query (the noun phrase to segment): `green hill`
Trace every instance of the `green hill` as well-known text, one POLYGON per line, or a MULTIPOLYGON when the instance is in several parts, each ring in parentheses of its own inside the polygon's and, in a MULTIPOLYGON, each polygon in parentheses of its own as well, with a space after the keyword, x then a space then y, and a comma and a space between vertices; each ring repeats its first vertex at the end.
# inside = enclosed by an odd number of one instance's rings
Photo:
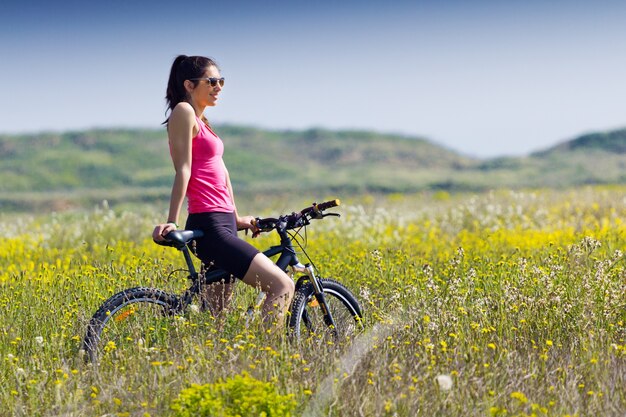
POLYGON ((626 129, 586 134, 531 155, 537 162, 540 167, 538 173, 544 177, 547 186, 558 186, 562 184, 593 184, 622 183, 626 182, 626 129))
MULTIPOLYGON (((320 129, 276 131, 229 125, 215 127, 226 146, 225 159, 237 192, 251 195, 305 191, 312 193, 403 192, 428 190, 473 191, 505 187, 559 187, 601 183, 623 183, 626 179, 626 129, 585 135, 546 150, 523 157, 510 157, 487 159, 470 158, 421 138, 364 131, 336 131, 320 129)), ((95 129, 80 132, 48 133, 21 135, 0 135, 0 209, 7 210, 34 207, 61 209, 65 206, 103 200, 116 201, 150 201, 168 199, 173 174, 165 130, 113 129, 95 129)))
POLYGON ((626 153, 626 128, 611 131, 586 134, 543 151, 533 154, 536 156, 543 157, 557 153, 564 153, 576 151, 598 151, 618 154, 622 154, 626 153))
POLYGON ((271 132, 255 129, 224 126, 219 129, 227 148, 225 159, 237 189, 262 190, 287 189, 292 190, 309 189, 346 189, 356 191, 387 191, 414 190, 427 187, 444 173, 471 166, 474 161, 423 139, 361 131, 333 131, 318 129, 299 131, 271 132))

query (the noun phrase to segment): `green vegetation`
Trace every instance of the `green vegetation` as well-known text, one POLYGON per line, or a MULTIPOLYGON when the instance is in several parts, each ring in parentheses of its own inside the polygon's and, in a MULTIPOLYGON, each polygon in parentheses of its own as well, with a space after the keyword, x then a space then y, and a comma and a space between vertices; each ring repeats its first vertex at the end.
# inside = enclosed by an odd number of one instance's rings
MULTIPOLYGON (((507 416, 623 415, 626 405, 626 267, 622 250, 626 246, 625 169, 626 130, 588 135, 524 158, 469 159, 421 139, 367 132, 314 130, 281 132, 220 125, 241 213, 264 216, 294 210, 314 202, 340 196, 342 218, 316 222, 308 231, 308 249, 324 276, 337 278, 357 295, 365 311, 366 331, 354 339, 323 349, 313 345, 289 343, 280 329, 266 331, 258 320, 249 322, 245 313, 257 292, 238 284, 231 312, 223 322, 195 309, 182 317, 163 317, 161 332, 169 336, 148 347, 138 341, 136 350, 109 347, 99 367, 84 363, 79 345, 90 316, 104 300, 123 288, 142 285, 180 292, 186 284, 184 276, 169 273, 182 267, 178 252, 152 244, 149 236, 153 225, 163 218, 173 176, 164 131, 100 130, 59 134, 0 136, 0 346, 0 415, 186 415, 205 411, 219 415, 256 414, 276 415, 397 416, 432 415, 507 416)), ((276 236, 263 236, 249 242, 261 248, 275 242, 276 236)))
POLYGON ((598 150, 613 153, 622 154, 626 153, 626 129, 620 129, 618 130, 586 134, 567 142, 561 144, 545 151, 536 153, 539 156, 557 153, 565 151, 588 150, 598 150))
MULTIPOLYGON (((361 131, 332 131, 320 129, 301 131, 271 131, 239 126, 224 125, 216 127, 226 146, 225 159, 238 195, 282 194, 308 190, 319 193, 339 192, 343 194, 413 192, 428 190, 463 191, 480 191, 502 188, 551 187, 557 188, 588 184, 620 184, 626 180, 626 130, 586 135, 545 151, 525 157, 482 160, 463 156, 421 138, 361 131)), ((0 135, 0 209, 5 211, 55 209, 92 205, 105 200, 114 205, 167 199, 173 176, 165 130, 124 130, 100 129, 81 132, 47 133, 28 135, 0 135)))
MULTIPOLYGON (((219 322, 204 312, 191 311, 182 317, 163 317, 159 331, 170 335, 149 346, 138 340, 135 349, 109 348, 98 367, 83 362, 79 345, 89 318, 104 299, 124 288, 141 285, 180 291, 186 285, 184 276, 170 273, 183 265, 179 252, 153 244, 148 236, 161 211, 145 204, 128 211, 108 208, 44 215, 0 215, 0 362, 0 415, 83 415, 160 416, 175 415, 184 404, 224 404, 216 413, 232 413, 253 407, 280 407, 296 416, 461 416, 622 416, 626 406, 626 267, 622 250, 626 245, 625 186, 595 186, 564 190, 508 191, 450 194, 446 192, 351 197, 338 209, 343 217, 316 222, 308 230, 308 250, 324 276, 335 277, 355 292, 365 310, 366 331, 353 340, 322 348, 314 344, 289 344, 281 330, 266 332, 255 320, 246 327, 246 309, 257 293, 246 285, 237 285, 234 303, 226 321, 219 322), (260 396, 246 396, 241 390, 259 390, 260 396)), ((252 206, 268 215, 303 207, 316 197, 304 200, 242 201, 242 211, 247 213, 252 206)), ((262 248, 276 242, 276 236, 268 235, 249 241, 262 248)))
POLYGON ((179 417, 213 416, 218 417, 256 416, 275 417, 290 417, 296 405, 293 395, 282 395, 276 392, 276 387, 269 382, 262 382, 252 377, 244 371, 242 375, 237 375, 225 381, 220 380, 215 383, 201 385, 193 384, 188 388, 184 389, 174 401, 172 408, 179 417))

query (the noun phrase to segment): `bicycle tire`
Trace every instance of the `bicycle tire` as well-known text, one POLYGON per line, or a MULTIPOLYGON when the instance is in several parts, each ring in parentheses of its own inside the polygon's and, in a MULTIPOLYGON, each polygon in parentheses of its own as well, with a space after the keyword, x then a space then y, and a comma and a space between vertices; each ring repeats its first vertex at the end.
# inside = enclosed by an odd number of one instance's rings
POLYGON ((362 313, 359 303, 351 292, 344 285, 334 280, 321 278, 320 280, 326 302, 335 322, 335 328, 331 329, 325 324, 322 311, 317 302, 313 285, 309 283, 302 286, 296 291, 292 304, 289 325, 292 336, 297 340, 314 339, 322 344, 340 342, 349 339, 363 329, 362 313))
MULTIPOLYGON (((131 345, 140 346, 145 349, 149 344, 148 332, 155 329, 162 329, 164 326, 157 326, 156 322, 179 313, 181 308, 178 297, 158 289, 143 287, 137 287, 124 290, 114 295, 103 303, 90 320, 82 346, 85 352, 87 360, 96 361, 103 352, 109 352, 115 350, 124 350, 125 345, 131 345)), ((156 340, 154 333, 150 338, 156 340)))

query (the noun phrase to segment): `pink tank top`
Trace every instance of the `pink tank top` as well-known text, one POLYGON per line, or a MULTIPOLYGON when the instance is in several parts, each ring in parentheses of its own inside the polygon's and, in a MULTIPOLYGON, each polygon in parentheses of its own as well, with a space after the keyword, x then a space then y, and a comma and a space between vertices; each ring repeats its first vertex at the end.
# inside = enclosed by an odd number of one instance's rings
POLYGON ((192 139, 192 155, 191 174, 187 189, 188 213, 217 212, 235 212, 235 207, 227 186, 226 169, 222 158, 224 147, 221 140, 200 118, 196 117, 199 130, 198 134, 192 139))

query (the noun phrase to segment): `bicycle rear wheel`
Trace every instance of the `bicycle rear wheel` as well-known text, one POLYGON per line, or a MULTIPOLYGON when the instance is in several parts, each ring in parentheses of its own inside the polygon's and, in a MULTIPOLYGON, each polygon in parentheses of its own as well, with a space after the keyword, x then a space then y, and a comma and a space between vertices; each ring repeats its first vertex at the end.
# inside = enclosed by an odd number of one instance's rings
POLYGON ((159 345, 164 348, 169 337, 171 317, 180 312, 181 306, 177 296, 152 288, 139 287, 124 290, 116 294, 103 303, 90 320, 85 337, 83 341, 83 346, 88 360, 95 361, 102 355, 108 355, 114 358, 122 352, 127 353, 133 350, 140 350, 145 351, 154 346, 159 345))
POLYGON ((361 308, 353 294, 344 286, 338 282, 330 279, 320 279, 325 300, 335 323, 335 328, 329 327, 325 322, 322 310, 315 296, 315 290, 311 283, 305 284, 296 291, 292 305, 289 324, 293 336, 299 340, 309 339, 317 341, 321 344, 340 342, 349 339, 363 329, 361 308))

